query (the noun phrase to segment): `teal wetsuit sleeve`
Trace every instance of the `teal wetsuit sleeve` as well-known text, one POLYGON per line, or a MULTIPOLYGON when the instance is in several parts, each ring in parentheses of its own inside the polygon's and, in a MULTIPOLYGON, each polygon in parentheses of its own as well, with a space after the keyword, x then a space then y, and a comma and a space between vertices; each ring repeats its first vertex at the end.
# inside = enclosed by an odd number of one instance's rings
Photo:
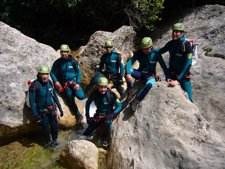
POLYGON ((118 100, 120 99, 116 99, 114 102, 115 108, 113 111, 113 114, 118 114, 122 109, 122 105, 120 101, 118 100))
POLYGON ((160 55, 161 54, 162 54, 168 51, 169 51, 169 44, 168 42, 165 46, 159 49, 157 49, 160 55))
POLYGON ((60 111, 61 109, 62 111, 62 108, 57 95, 55 89, 53 89, 53 99, 60 111))
POLYGON ((76 83, 79 84, 81 83, 81 76, 82 76, 80 68, 78 65, 78 62, 77 64, 76 60, 73 59, 72 62, 72 64, 74 68, 74 70, 77 74, 76 79, 76 83))
POLYGON ((124 66, 122 62, 120 62, 120 77, 122 78, 124 74, 124 66))
POLYGON ((58 80, 56 76, 57 68, 57 62, 54 62, 52 68, 50 72, 50 75, 53 81, 53 82, 57 82, 58 80))
POLYGON ((166 78, 167 80, 169 77, 169 71, 166 65, 164 60, 161 55, 162 54, 158 54, 158 61, 161 67, 162 68, 166 78))
POLYGON ((189 70, 191 66, 192 62, 192 57, 193 53, 192 48, 190 42, 186 41, 185 46, 186 51, 185 54, 185 58, 186 56, 185 60, 185 64, 182 70, 177 79, 179 81, 181 81, 184 77, 185 79, 186 74, 189 73, 189 70))
POLYGON ((90 111, 90 106, 92 102, 94 99, 94 93, 92 93, 89 97, 86 102, 85 109, 86 114, 85 112, 86 118, 90 118, 89 109, 90 111))
POLYGON ((132 66, 137 59, 137 55, 135 55, 130 59, 129 60, 126 65, 126 72, 127 74, 131 74, 130 70, 132 66))
POLYGON ((32 85, 31 85, 29 89, 29 99, 31 110, 33 117, 38 116, 38 112, 37 111, 35 99, 36 97, 36 90, 35 92, 36 88, 36 87, 32 85))
POLYGON ((179 75, 177 79, 179 81, 183 79, 191 66, 192 62, 192 53, 189 53, 187 56, 185 65, 182 71, 179 75))

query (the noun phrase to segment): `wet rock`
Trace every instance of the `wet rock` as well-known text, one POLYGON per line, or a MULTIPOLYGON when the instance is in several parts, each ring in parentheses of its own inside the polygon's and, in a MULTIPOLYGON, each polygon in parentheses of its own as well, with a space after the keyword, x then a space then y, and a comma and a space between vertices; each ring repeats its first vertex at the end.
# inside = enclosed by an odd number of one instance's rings
POLYGON ((62 160, 64 165, 68 168, 73 169, 97 169, 98 167, 98 150, 96 146, 92 143, 88 141, 84 140, 75 140, 71 141, 65 146, 60 155, 60 159, 62 160))
MULTIPOLYGON (((223 168, 225 165, 224 161, 225 157, 224 129, 225 125, 225 112, 224 108, 225 92, 225 62, 223 58, 225 51, 224 35, 225 15, 225 7, 218 5, 207 5, 190 11, 186 11, 186 15, 172 22, 168 23, 164 29, 159 29, 156 39, 155 46, 160 48, 171 39, 171 26, 177 22, 183 22, 187 27, 187 38, 192 38, 195 43, 199 44, 199 57, 196 64, 193 65, 191 69, 193 74, 192 80, 194 105, 186 99, 186 95, 178 86, 174 88, 167 88, 166 84, 157 83, 151 90, 147 96, 140 104, 136 112, 133 115, 128 108, 121 113, 120 117, 113 127, 113 131, 111 149, 108 160, 108 167, 117 169, 128 168, 126 167, 140 169, 144 168, 157 169, 165 168, 169 169, 176 168, 188 169, 223 168)), ((162 56, 168 61, 168 53, 162 56)))
MULTIPOLYGON (((225 108, 224 110, 225 105, 224 103, 225 97, 225 87, 224 83, 225 79, 225 62, 224 58, 225 50, 225 6, 217 5, 206 5, 186 12, 186 15, 173 22, 183 22, 187 27, 187 38, 193 39, 194 43, 199 44, 198 50, 199 56, 196 63, 191 67, 191 71, 193 74, 191 82, 193 87, 193 100, 200 110, 201 114, 211 123, 213 128, 221 133, 221 135, 225 135, 225 130, 222 129, 225 127, 225 108)), ((171 39, 171 27, 173 23, 171 22, 169 26, 167 26, 167 31, 162 33, 157 40, 155 45, 158 47, 162 47, 168 41, 171 39)), ((167 58, 169 54, 164 54, 163 57, 167 58)))
MULTIPOLYGON (((46 45, 39 43, 33 39, 26 36, 17 30, 7 25, 0 21, 0 32, 1 36, 0 41, 0 51, 1 49, 0 58, 1 63, 0 68, 1 87, 0 92, 0 113, 1 117, 0 124, 4 126, 8 126, 10 128, 14 128, 23 126, 25 124, 29 124, 31 120, 30 115, 27 111, 25 107, 25 91, 28 89, 27 80, 36 78, 37 71, 37 67, 42 64, 45 64, 50 67, 56 57, 56 53, 54 49, 46 45)), ((6 131, 0 130, 0 133, 6 134, 6 131)), ((10 135, 13 135, 17 133, 7 133, 10 135)), ((32 129, 32 127, 29 128, 32 129)), ((20 132, 23 133, 23 131, 20 132)))
MULTIPOLYGON (((0 124, 0 141, 7 137, 15 137, 23 134, 29 132, 36 130, 37 128, 33 122, 30 109, 26 106, 25 101, 26 93, 28 89, 27 83, 29 79, 35 79, 37 74, 37 69, 41 64, 45 64, 50 68, 55 60, 61 56, 54 49, 49 46, 40 43, 33 39, 26 36, 17 30, 7 25, 0 21, 0 63, 1 61, 0 70, 1 87, 0 92, 0 117, 1 115, 0 124)), ((71 126, 75 124, 75 118, 71 114, 68 108, 61 99, 62 108, 63 107, 65 116, 62 119, 60 123, 64 126, 71 126)), ((83 107, 82 103, 79 103, 81 112, 83 112, 83 107)))
POLYGON ((140 104, 134 114, 132 115, 128 106, 121 114, 118 120, 114 123, 113 128, 111 146, 108 157, 108 167, 114 169, 134 168, 138 169, 149 168, 154 169, 169 168, 186 168, 190 169, 203 168, 222 168, 225 164, 224 159, 225 145, 224 147, 223 137, 217 132, 211 128, 211 124, 201 115, 198 108, 186 98, 188 97, 179 86, 172 88, 168 88, 166 82, 157 82, 146 97, 140 104))

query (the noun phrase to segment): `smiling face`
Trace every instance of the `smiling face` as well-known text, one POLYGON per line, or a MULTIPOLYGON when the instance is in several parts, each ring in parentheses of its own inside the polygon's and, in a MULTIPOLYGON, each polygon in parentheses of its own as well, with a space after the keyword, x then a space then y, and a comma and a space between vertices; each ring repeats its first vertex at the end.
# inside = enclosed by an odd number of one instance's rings
POLYGON ((69 51, 60 51, 60 54, 62 58, 67 59, 69 54, 69 51))
POLYGON ((107 90, 107 86, 100 86, 99 84, 98 89, 98 90, 101 94, 105 94, 107 90))
POLYGON ((49 73, 40 73, 38 74, 42 82, 47 82, 49 78, 49 73))
POLYGON ((184 32, 183 31, 173 30, 172 33, 172 39, 175 40, 180 39, 184 34, 184 32))

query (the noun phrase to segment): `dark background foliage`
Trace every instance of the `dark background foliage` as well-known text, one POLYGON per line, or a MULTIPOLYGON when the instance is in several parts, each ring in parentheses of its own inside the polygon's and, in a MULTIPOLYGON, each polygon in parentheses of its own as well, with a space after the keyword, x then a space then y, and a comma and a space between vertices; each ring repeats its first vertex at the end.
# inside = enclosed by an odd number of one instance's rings
POLYGON ((92 33, 98 30, 113 31, 124 25, 133 25, 138 31, 147 33, 153 31, 158 26, 175 15, 179 12, 188 8, 194 8, 201 5, 218 3, 224 5, 225 5, 224 0, 166 0, 117 0, 119 1, 111 0, 33 0, 0 0, 0 20, 17 29, 40 42, 47 44, 57 49, 61 43, 67 43, 74 48, 86 44, 89 37, 92 33))

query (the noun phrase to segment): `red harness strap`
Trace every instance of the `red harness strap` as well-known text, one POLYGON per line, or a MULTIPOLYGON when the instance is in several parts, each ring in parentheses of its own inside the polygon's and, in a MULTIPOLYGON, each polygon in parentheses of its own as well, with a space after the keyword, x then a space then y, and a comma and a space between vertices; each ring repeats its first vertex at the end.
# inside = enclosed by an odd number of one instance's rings
POLYGON ((67 88, 70 86, 74 87, 76 84, 76 83, 72 81, 69 81, 65 83, 64 86, 62 86, 59 90, 60 94, 61 93, 67 88))

